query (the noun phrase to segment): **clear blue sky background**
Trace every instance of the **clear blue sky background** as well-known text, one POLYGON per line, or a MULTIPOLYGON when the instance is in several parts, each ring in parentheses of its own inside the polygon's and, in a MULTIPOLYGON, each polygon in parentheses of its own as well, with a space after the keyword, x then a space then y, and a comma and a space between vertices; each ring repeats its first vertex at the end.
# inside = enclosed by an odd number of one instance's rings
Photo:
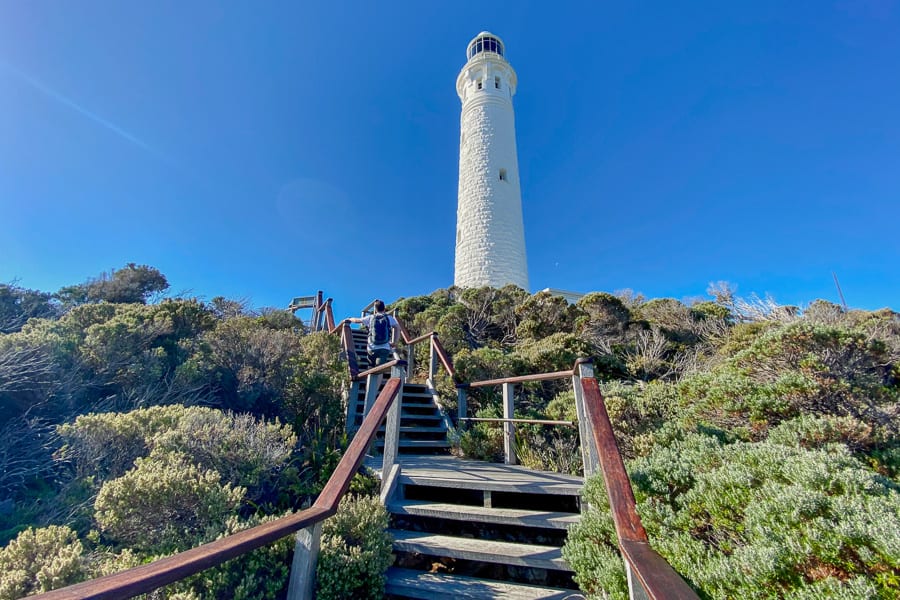
POLYGON ((460 106, 454 87, 470 39, 485 28, 502 37, 520 80, 515 105, 531 290, 552 287, 581 291, 633 289, 651 297, 703 297, 709 281, 730 280, 742 295, 771 293, 782 304, 805 304, 819 297, 838 301, 831 271, 836 271, 850 306, 900 308, 900 5, 891 1, 734 2, 157 2, 0 0, 0 280, 51 292, 131 261, 155 266, 168 276, 174 292, 249 298, 254 306, 285 306, 291 297, 321 289, 334 298, 339 318, 372 300, 424 294, 452 284, 460 106))

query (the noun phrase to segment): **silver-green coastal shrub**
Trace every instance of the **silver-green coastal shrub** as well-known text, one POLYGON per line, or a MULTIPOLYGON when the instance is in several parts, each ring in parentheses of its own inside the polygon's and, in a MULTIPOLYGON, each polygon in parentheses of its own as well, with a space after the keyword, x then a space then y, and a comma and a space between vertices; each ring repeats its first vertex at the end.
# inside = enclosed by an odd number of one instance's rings
POLYGON ((23 531, 12 541, 0 551, 0 600, 14 600, 35 593, 49 591, 80 581, 85 578, 85 564, 82 545, 74 531, 67 527, 51 526, 38 529, 29 528, 23 531))
POLYGON ((574 578, 580 589, 590 597, 605 600, 629 600, 625 570, 617 547, 614 526, 602 475, 586 479, 583 495, 585 501, 590 503, 590 509, 582 514, 582 520, 570 528, 566 544, 563 548, 563 556, 575 572, 574 578))
MULTIPOLYGON (((214 600, 226 598, 230 600, 277 600, 285 597, 289 577, 294 538, 288 536, 212 568, 208 569, 168 587, 163 590, 168 600, 176 597, 168 594, 182 594, 184 598, 200 600, 214 600)), ((245 521, 233 516, 228 519, 223 530, 214 537, 202 541, 212 541, 264 523, 276 520, 278 515, 263 517, 251 517, 245 521)))
POLYGON ((95 503, 95 519, 104 533, 111 538, 139 550, 165 551, 188 548, 211 531, 221 531, 227 518, 237 511, 244 497, 245 489, 221 482, 221 477, 217 471, 204 469, 190 461, 187 456, 173 452, 156 452, 149 457, 137 459, 134 468, 119 478, 106 482, 100 490, 95 503))
POLYGON ((363 599, 383 598, 386 581, 385 573, 393 560, 391 552, 392 544, 391 536, 387 533, 388 513, 377 497, 348 497, 343 498, 336 514, 324 522, 317 568, 317 599, 322 600, 336 600, 348 598, 363 599))
MULTIPOLYGON (((843 445, 833 444, 817 450, 764 442, 723 444, 717 438, 695 434, 677 440, 629 463, 639 511, 653 547, 693 586, 709 598, 896 598, 900 580, 900 486, 868 470, 843 445)), ((616 583, 612 567, 600 563, 609 559, 615 541, 602 485, 586 485, 586 499, 594 509, 584 515, 582 523, 573 530, 565 552, 583 589, 597 596, 621 597, 624 587, 616 583)))
POLYGON ((134 466, 135 460, 156 451, 171 451, 189 456, 191 461, 208 470, 215 470, 231 485, 247 487, 249 499, 255 499, 266 490, 288 462, 298 439, 290 428, 277 422, 267 423, 247 414, 238 414, 205 407, 188 407, 173 405, 140 409, 125 413, 109 413, 81 415, 72 423, 59 426, 58 431, 67 444, 59 455, 73 461, 79 474, 97 476, 101 481, 119 477, 134 466))

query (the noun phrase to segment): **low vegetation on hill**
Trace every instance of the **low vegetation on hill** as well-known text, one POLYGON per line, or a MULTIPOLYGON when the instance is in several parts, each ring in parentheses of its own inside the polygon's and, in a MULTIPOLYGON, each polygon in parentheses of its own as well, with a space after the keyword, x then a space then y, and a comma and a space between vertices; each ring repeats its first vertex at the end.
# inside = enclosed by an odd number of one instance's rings
MULTIPOLYGON (((592 357, 651 543, 704 598, 899 598, 900 581, 900 317, 892 311, 847 311, 822 300, 801 308, 738 299, 726 285, 711 289, 712 300, 689 305, 673 299, 648 300, 631 293, 590 293, 573 305, 547 293, 529 294, 517 288, 449 289, 397 301, 391 306, 414 336, 435 330, 454 360, 458 381, 443 375, 437 385, 451 410, 458 382, 570 369, 578 357, 592 357)), ((162 298, 169 283, 155 268, 133 264, 53 294, 0 284, 0 546, 0 599, 16 598, 125 568, 202 543, 305 506, 319 491, 346 447, 341 391, 345 371, 335 336, 308 334, 290 312, 256 311, 229 299, 162 298)), ((383 557, 390 545, 375 533, 385 516, 365 500, 346 503, 324 546, 320 591, 339 598, 350 584, 376 589, 381 571, 346 558, 343 543, 357 548, 359 556, 383 557)), ((565 552, 584 591, 598 598, 628 597, 601 481, 592 477, 585 490, 593 509, 571 533, 565 552)), ((205 572, 163 592, 169 598, 279 598, 284 592, 291 549, 289 539, 205 572)), ((581 470, 576 429, 523 425, 516 430, 520 461, 531 467, 577 473, 581 470)), ((517 386, 518 416, 575 420, 571 383, 563 380, 517 386)), ((453 432, 461 454, 490 459, 502 453, 499 428, 481 423, 453 432)), ((499 416, 499 392, 482 388, 469 396, 470 416, 499 416)), ((419 348, 418 366, 427 366, 426 348, 419 348)))

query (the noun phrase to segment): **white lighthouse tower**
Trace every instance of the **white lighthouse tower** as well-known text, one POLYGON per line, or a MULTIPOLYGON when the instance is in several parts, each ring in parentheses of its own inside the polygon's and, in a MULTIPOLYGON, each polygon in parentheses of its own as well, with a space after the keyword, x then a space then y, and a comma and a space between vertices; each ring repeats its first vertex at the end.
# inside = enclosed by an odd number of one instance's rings
POLYGON ((516 91, 517 75, 505 58, 505 46, 500 38, 488 32, 481 32, 467 46, 467 61, 457 78, 456 89, 462 103, 460 143, 458 200, 454 282, 456 286, 467 287, 517 285, 525 290, 529 289, 512 98, 516 91))

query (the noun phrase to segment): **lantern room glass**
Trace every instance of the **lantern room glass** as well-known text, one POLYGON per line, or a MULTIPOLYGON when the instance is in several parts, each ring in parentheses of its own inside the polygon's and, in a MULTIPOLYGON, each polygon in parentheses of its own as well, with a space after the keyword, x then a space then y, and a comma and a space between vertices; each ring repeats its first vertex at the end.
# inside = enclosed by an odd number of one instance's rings
POLYGON ((476 39, 469 47, 469 59, 482 52, 491 52, 503 56, 503 45, 497 38, 490 36, 483 36, 476 39))

